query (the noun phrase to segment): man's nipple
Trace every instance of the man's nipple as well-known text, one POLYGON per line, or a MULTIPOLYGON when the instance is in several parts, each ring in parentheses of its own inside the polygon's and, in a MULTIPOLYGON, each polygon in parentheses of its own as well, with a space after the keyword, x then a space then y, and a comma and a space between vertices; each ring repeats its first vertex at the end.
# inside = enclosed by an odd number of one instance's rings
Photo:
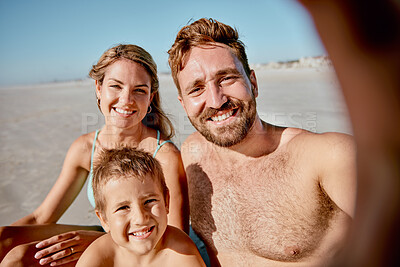
POLYGON ((286 255, 294 257, 298 256, 300 254, 300 250, 299 247, 295 246, 288 246, 290 247, 286 247, 285 250, 286 255))

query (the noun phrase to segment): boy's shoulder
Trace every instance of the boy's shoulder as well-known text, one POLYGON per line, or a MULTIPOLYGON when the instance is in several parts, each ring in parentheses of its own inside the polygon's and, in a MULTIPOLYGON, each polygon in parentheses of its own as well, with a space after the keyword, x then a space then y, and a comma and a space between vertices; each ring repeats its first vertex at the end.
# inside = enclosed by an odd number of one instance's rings
POLYGON ((81 256, 76 266, 79 267, 88 267, 113 266, 115 255, 115 244, 112 239, 110 234, 105 234, 94 241, 84 252, 81 256))
POLYGON ((189 236, 181 230, 175 227, 168 225, 165 234, 165 249, 168 249, 170 251, 168 259, 166 262, 171 263, 171 266, 205 266, 205 265, 196 246, 189 236))

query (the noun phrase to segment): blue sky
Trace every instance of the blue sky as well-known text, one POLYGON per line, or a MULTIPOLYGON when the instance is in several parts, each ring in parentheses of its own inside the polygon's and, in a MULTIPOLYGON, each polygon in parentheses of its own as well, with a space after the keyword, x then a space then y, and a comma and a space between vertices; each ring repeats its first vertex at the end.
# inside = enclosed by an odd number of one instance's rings
POLYGON ((86 78, 91 67, 105 50, 119 43, 133 43, 141 46, 152 54, 161 72, 169 71, 167 63, 167 51, 173 42, 178 31, 191 20, 195 20, 204 17, 211 17, 237 28, 241 38, 245 44, 250 63, 262 63, 291 60, 306 56, 316 56, 325 54, 308 14, 295 0, 254 0, 248 1, 230 0, 200 0, 202 1, 166 0, 131 1, 125 0, 63 0, 0 0, 0 85, 26 84, 86 78))

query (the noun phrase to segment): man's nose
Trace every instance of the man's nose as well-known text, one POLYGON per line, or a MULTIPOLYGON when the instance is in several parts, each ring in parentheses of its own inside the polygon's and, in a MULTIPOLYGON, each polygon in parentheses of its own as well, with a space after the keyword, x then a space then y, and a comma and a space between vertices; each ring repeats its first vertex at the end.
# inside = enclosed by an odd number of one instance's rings
POLYGON ((217 84, 213 83, 209 83, 207 90, 207 104, 206 102, 207 107, 210 107, 215 109, 219 109, 223 104, 227 102, 227 98, 223 91, 217 84))

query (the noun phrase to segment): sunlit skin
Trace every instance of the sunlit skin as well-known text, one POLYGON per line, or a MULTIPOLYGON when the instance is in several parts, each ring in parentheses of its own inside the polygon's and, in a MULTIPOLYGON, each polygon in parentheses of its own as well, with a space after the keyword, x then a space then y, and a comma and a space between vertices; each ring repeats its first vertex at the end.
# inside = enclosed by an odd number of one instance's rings
POLYGON ((144 67, 137 63, 130 60, 120 59, 109 66, 105 74, 102 84, 96 81, 96 90, 97 96, 100 100, 100 105, 102 113, 104 114, 107 126, 123 129, 140 127, 142 119, 145 117, 152 99, 151 88, 151 80, 150 76, 144 67))
POLYGON ((106 207, 103 213, 96 211, 100 219, 105 230, 110 233, 113 241, 123 249, 121 251, 126 253, 127 257, 133 253, 137 256, 149 255, 156 255, 161 246, 162 238, 167 226, 168 202, 164 201, 164 197, 158 184, 148 175, 141 181, 134 177, 132 177, 109 181, 103 188, 103 192, 105 199, 106 207))
POLYGON ((192 228, 205 242, 212 266, 319 266, 331 259, 344 243, 351 220, 355 193, 354 150, 350 137, 336 133, 314 134, 301 129, 278 127, 262 121, 257 114, 255 100, 258 94, 257 80, 253 71, 247 76, 241 63, 225 44, 193 47, 185 55, 177 78, 181 93, 179 98, 193 124, 198 131, 189 136, 182 145, 182 156, 188 180, 190 211, 192 228), (253 116, 253 122, 250 127, 242 123, 253 116), (224 141, 226 145, 217 144, 215 140, 224 141), (211 133, 214 139, 207 137, 204 133, 211 133), (240 141, 229 145, 232 140, 240 141))
POLYGON ((252 122, 256 116, 255 107, 255 99, 258 94, 257 84, 255 75, 252 70, 248 78, 241 63, 228 47, 222 44, 197 47, 193 47, 185 57, 183 69, 178 74, 178 79, 181 89, 181 93, 179 99, 182 104, 192 123, 199 132, 207 131, 215 138, 224 139, 228 140, 238 138, 233 134, 238 133, 231 128, 243 124, 246 118, 253 117, 252 122))

